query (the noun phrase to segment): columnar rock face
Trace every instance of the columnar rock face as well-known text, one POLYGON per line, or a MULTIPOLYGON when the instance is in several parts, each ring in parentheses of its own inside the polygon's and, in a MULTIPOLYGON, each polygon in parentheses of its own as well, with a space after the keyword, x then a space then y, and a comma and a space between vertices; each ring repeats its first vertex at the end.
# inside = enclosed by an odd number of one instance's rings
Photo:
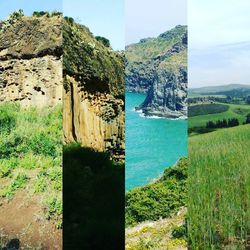
POLYGON ((65 21, 64 28, 64 93, 63 97, 64 105, 63 116, 64 126, 64 138, 66 143, 77 142, 83 146, 92 148, 99 151, 108 151, 115 157, 120 158, 124 156, 124 121, 125 117, 124 110, 124 61, 122 55, 105 46, 95 38, 85 26, 65 21))
POLYGON ((153 115, 171 118, 187 117, 187 33, 187 27, 178 25, 173 29, 162 34, 156 38, 151 38, 143 39, 138 43, 127 46, 126 51, 126 91, 146 93, 146 100, 137 108, 143 111, 145 115, 151 116, 153 115))
POLYGON ((53 106, 62 102, 62 34, 61 30, 62 24, 62 20, 61 16, 47 17, 23 17, 5 30, 0 30, 0 101, 13 101, 18 102, 23 106, 53 106))

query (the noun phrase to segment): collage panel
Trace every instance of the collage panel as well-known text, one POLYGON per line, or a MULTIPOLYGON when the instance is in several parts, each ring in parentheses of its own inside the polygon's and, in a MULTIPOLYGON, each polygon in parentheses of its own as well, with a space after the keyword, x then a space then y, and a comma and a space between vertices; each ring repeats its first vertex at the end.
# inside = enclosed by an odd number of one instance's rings
POLYGON ((188 64, 189 68, 188 119, 188 132, 189 136, 188 149, 189 166, 188 171, 189 178, 188 185, 188 238, 191 249, 249 249, 250 219, 250 130, 249 121, 250 111, 249 58, 250 54, 248 10, 250 6, 249 1, 227 1, 204 1, 190 0, 188 9, 189 23, 189 59, 188 64))
POLYGON ((62 85, 62 6, 61 1, 56 1, 46 4, 35 1, 1 1, 0 24, 0 249, 62 249, 62 85))
POLYGON ((124 136, 125 122, 124 99, 124 67, 123 36, 123 1, 111 1, 107 2, 95 1, 68 1, 64 0, 63 47, 64 51, 63 64, 63 102, 64 106, 63 113, 63 131, 64 137, 63 160, 63 208, 64 220, 63 243, 64 249, 97 249, 124 249, 124 168, 125 146, 124 136))
POLYGON ((185 219, 186 215, 187 177, 187 65, 187 18, 186 1, 180 0, 176 1, 170 0, 138 1, 126 0, 126 47, 125 51, 126 61, 126 99, 125 103, 126 117, 126 151, 125 184, 126 188, 125 203, 126 249, 186 249, 186 226, 185 219))

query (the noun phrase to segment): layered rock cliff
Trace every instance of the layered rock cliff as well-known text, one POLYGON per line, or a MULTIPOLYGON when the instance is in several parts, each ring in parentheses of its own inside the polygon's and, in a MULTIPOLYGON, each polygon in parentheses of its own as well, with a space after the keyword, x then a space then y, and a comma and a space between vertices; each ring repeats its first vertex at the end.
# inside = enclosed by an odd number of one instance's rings
POLYGON ((101 42, 97 40, 85 26, 78 24, 67 18, 66 17, 63 28, 64 48, 64 61, 63 65, 64 83, 64 92, 63 96, 64 106, 63 116, 64 138, 66 143, 79 142, 82 146, 93 148, 99 151, 109 151, 114 156, 119 156, 124 155, 124 91, 125 87, 124 80, 124 60, 122 54, 114 51, 101 42))
POLYGON ((145 115, 155 115, 170 118, 187 117, 187 51, 187 27, 178 25, 173 29, 162 34, 155 38, 142 39, 139 43, 130 45, 126 47, 126 91, 146 93, 146 100, 137 108, 143 111, 145 115))
POLYGON ((42 17, 28 17, 24 16, 14 21, 6 28, 2 23, 0 31, 0 101, 11 101, 18 102, 23 106, 54 106, 55 104, 62 103, 62 31, 62 17, 59 15, 51 17, 44 16, 42 17))

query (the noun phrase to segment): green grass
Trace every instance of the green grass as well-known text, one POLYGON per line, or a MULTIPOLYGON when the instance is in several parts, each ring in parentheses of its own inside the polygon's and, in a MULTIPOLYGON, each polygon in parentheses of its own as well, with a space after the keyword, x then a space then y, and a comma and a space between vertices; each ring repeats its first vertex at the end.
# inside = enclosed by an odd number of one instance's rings
POLYGON ((241 249, 247 233, 250 229, 250 173, 249 169, 250 155, 250 125, 244 125, 233 128, 222 129, 208 134, 194 136, 189 139, 189 162, 190 164, 188 172, 189 179, 188 184, 189 189, 188 198, 188 231, 189 243, 193 249, 223 249, 228 246, 228 249, 241 249))
MULTIPOLYGON (((42 195, 42 200, 46 200, 53 195, 57 200, 57 204, 61 204, 62 178, 62 109, 60 105, 53 108, 43 108, 41 109, 33 107, 22 109, 18 104, 10 103, 2 103, 0 107, 0 181, 1 188, 0 197, 8 199, 13 199, 17 191, 25 188, 28 182, 32 188, 26 191, 36 195, 42 195)), ((50 210, 50 204, 43 201, 44 210, 50 210)), ((57 216, 58 221, 60 216, 57 216)))
POLYGON ((165 218, 178 211, 181 207, 185 205, 186 197, 186 190, 187 168, 187 160, 183 158, 174 166, 165 170, 163 175, 160 179, 155 182, 142 187, 136 188, 126 193, 125 204, 125 211, 126 225, 129 226, 134 225, 140 222, 148 220, 158 220, 161 218, 165 218))
MULTIPOLYGON (((189 128, 200 127, 205 127, 207 122, 210 121, 215 121, 219 120, 232 118, 236 118, 239 120, 240 124, 244 124, 242 123, 245 122, 247 113, 250 113, 250 105, 245 105, 229 104, 225 104, 229 106, 229 108, 227 111, 218 113, 209 114, 201 115, 190 117, 188 121, 189 127, 189 128)), ((206 105, 205 107, 207 108, 207 104, 203 104, 201 105, 206 105)), ((207 112, 209 111, 204 111, 207 112)))

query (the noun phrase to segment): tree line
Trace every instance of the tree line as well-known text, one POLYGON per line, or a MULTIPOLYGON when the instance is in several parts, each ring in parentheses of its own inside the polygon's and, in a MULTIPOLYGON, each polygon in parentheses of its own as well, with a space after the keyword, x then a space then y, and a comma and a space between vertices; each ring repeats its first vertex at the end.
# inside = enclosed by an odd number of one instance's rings
POLYGON ((206 128, 225 128, 237 126, 239 125, 239 122, 237 118, 229 118, 228 120, 224 119, 222 120, 212 121, 208 121, 206 124, 206 128))
MULTIPOLYGON (((240 125, 239 120, 236 118, 229 118, 228 120, 224 119, 215 121, 208 121, 206 124, 206 128, 223 128, 234 127, 240 125)), ((244 123, 245 124, 250 124, 250 112, 246 117, 246 119, 244 123)))

